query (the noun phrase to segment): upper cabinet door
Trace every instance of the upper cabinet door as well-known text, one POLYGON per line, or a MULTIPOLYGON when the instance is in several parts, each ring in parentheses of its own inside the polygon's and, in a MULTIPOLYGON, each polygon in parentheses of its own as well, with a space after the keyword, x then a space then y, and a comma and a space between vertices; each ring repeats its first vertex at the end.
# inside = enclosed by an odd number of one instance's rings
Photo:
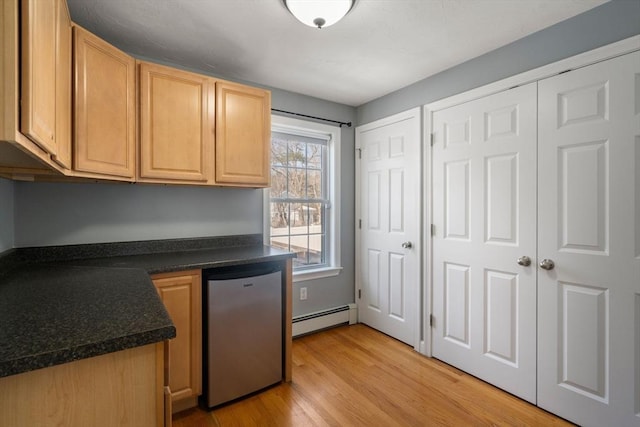
POLYGON ((270 154, 271 100, 269 91, 226 82, 216 82, 216 184, 240 186, 261 187, 268 187, 270 183, 270 154))
POLYGON ((214 80, 206 76, 149 63, 140 63, 140 180, 166 181, 205 182, 211 180, 213 164, 212 148, 214 136, 214 80))
POLYGON ((57 0, 56 59, 57 57, 56 70, 56 103, 55 107, 56 113, 56 137, 57 151, 52 159, 67 169, 72 169, 72 25, 66 1, 64 0, 57 0))
POLYGON ((57 6, 55 1, 22 0, 22 35, 21 132, 27 136, 51 154, 56 154, 56 136, 55 132, 56 118, 56 36, 57 6))
POLYGON ((135 123, 135 62, 133 58, 80 27, 74 26, 75 103, 74 168, 79 171, 120 177, 134 179, 136 142, 135 123))

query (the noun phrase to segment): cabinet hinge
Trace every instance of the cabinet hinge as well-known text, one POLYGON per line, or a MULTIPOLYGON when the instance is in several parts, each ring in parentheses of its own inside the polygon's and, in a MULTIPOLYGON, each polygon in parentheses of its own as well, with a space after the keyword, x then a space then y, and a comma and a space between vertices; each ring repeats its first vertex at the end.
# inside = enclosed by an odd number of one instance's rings
POLYGON ((435 322, 435 318, 433 314, 430 314, 429 319, 429 323, 430 327, 433 327, 435 322))

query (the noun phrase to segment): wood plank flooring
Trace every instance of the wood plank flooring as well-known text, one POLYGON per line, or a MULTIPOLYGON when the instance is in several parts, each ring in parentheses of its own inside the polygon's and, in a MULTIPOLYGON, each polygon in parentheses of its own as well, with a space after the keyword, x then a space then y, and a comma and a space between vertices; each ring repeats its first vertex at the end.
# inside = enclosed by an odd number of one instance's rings
POLYGON ((437 360, 424 357, 408 346, 361 324, 340 327, 295 339, 293 345, 293 383, 281 384, 238 402, 221 407, 211 412, 195 409, 174 415, 173 427, 255 426, 368 426, 570 426, 570 423, 437 360))

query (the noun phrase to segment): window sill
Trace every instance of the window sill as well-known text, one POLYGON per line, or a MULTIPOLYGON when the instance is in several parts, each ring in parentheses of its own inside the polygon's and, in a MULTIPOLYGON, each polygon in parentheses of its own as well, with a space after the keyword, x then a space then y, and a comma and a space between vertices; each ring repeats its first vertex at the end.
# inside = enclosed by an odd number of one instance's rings
POLYGON ((300 282, 304 281, 337 276, 342 271, 343 267, 325 267, 311 270, 295 271, 293 273, 293 282, 300 282))

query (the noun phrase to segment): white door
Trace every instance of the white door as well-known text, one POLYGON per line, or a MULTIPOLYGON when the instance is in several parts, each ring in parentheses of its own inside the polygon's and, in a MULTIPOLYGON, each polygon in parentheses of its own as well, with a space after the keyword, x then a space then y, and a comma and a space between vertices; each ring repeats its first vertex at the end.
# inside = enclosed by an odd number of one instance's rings
POLYGON ((535 261, 536 239, 536 84, 533 83, 433 113, 434 146, 432 151, 433 197, 432 213, 435 232, 433 239, 433 296, 432 355, 442 360, 531 402, 536 402, 536 272, 535 261))
POLYGON ((357 270, 359 291, 358 308, 359 321, 413 346, 418 346, 417 328, 418 324, 420 272, 419 266, 420 222, 420 109, 418 108, 383 121, 359 127, 356 133, 356 144, 361 153, 357 163, 359 225, 357 270))
POLYGON ((555 268, 548 270, 539 269, 538 368, 538 405, 583 426, 640 426, 640 88, 640 52, 614 59, 539 81, 539 232, 538 261, 549 259, 555 263, 555 268))

